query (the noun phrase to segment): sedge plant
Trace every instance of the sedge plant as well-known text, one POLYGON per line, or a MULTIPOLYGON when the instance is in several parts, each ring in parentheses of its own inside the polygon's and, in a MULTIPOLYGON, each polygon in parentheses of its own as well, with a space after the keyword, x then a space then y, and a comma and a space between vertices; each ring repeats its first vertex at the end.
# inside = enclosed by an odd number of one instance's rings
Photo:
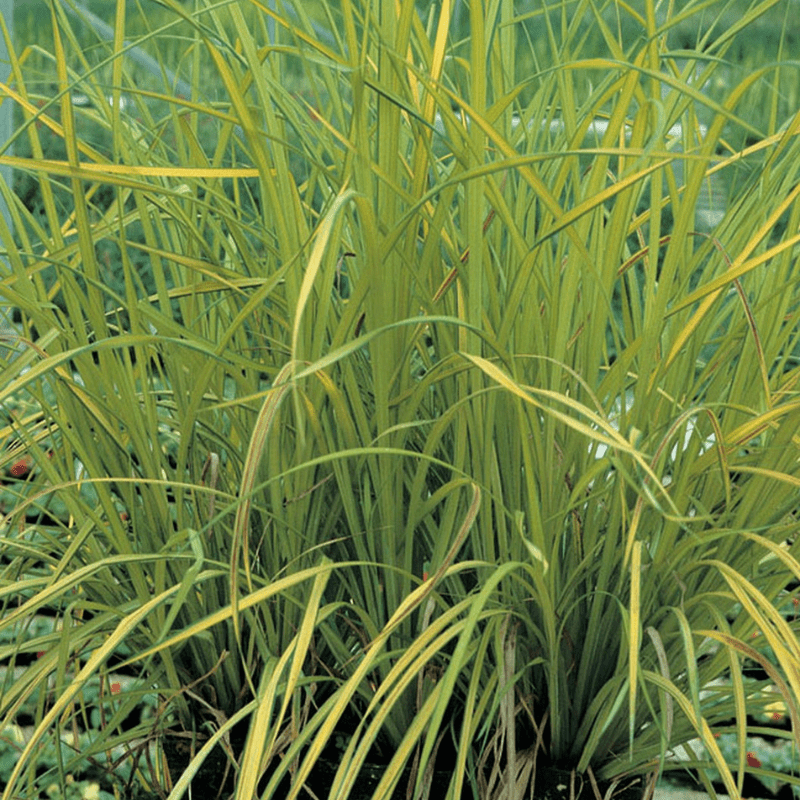
MULTIPOLYGON (((53 72, 45 93, 27 72, 34 50, 11 48, 12 76, 2 95, 20 114, 15 156, 0 158, 40 186, 35 209, 2 186, 15 226, 0 229, 9 269, 0 286, 20 322, 3 360, 0 397, 7 406, 5 465, 29 459, 31 475, 13 485, 0 539, 2 628, 21 631, 38 614, 59 619, 52 633, 4 646, 2 659, 23 666, 1 696, 0 725, 12 726, 21 705, 39 691, 34 724, 1 798, 34 797, 53 776, 37 774, 36 748, 86 724, 86 683, 114 669, 132 672, 140 686, 110 706, 88 754, 98 759, 118 747, 136 762, 136 785, 175 800, 194 787, 214 749, 222 751, 234 797, 355 797, 372 769, 371 796, 528 797, 557 769, 596 796, 629 784, 643 797, 659 774, 679 767, 719 773, 730 797, 742 795, 750 715, 779 706, 791 724, 777 735, 797 738, 800 645, 794 619, 782 612, 797 582, 798 367, 799 118, 787 101, 798 85, 796 64, 784 59, 786 23, 769 0, 676 5, 564 2, 521 14, 512 2, 416 5, 376 0, 274 10, 262 3, 161 2, 162 10, 131 40, 132 4, 117 0, 113 40, 88 49, 59 1, 50 3, 53 40, 34 52, 53 72), (176 57, 164 66, 192 81, 190 98, 148 83, 125 59, 133 45, 176 57), (736 72, 735 49, 765 19, 777 32, 773 59, 743 76, 736 72), (159 694, 157 723, 125 724, 141 696, 159 694), (189 743, 183 763, 164 757, 169 733, 189 743), (729 764, 715 741, 718 733, 735 734, 740 748, 729 764), (697 225, 700 206, 716 210, 713 227, 697 225), (63 153, 46 158, 42 137, 54 137, 63 153)), ((62 785, 84 751, 57 764, 62 785)))

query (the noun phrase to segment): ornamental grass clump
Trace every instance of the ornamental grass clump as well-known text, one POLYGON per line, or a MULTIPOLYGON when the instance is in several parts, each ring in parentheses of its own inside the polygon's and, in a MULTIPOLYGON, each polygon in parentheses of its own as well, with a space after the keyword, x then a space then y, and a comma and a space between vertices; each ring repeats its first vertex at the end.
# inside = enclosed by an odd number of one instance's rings
POLYGON ((13 726, 26 699, 45 686, 1 798, 32 797, 90 756, 111 775, 120 757, 134 763, 127 788, 176 798, 213 790, 240 798, 371 797, 523 798, 564 780, 576 798, 626 790, 643 797, 665 771, 693 769, 710 793, 715 775, 731 797, 742 796, 754 720, 780 706, 785 740, 797 739, 800 649, 791 601, 798 583, 798 284, 800 117, 786 100, 798 86, 797 65, 782 58, 787 29, 773 2, 691 4, 679 9, 577 1, 519 15, 511 2, 468 4, 458 25, 450 0, 424 10, 382 0, 273 11, 258 2, 183 4, 165 0, 147 32, 132 40, 129 4, 117 0, 112 40, 79 49, 75 20, 53 1, 51 59, 56 92, 41 96, 25 72, 29 51, 14 52, 4 100, 19 109, 18 156, 0 159, 40 184, 37 214, 3 185, 15 227, 0 229, 9 267, 1 285, 20 327, 2 366, 0 400, 25 411, 7 415, 3 468, 28 458, 31 472, 11 487, 0 539, 3 663, 23 666, 1 695, 0 726, 13 726), (163 64, 194 87, 187 98, 135 71, 125 54, 135 44, 172 53, 180 40, 180 61, 163 64), (739 74, 733 56, 755 24, 773 25, 778 48, 765 65, 739 74), (36 756, 45 743, 92 728, 95 740, 43 773, 36 756), (127 692, 95 700, 88 683, 113 674, 128 675, 127 692), (58 619, 50 633, 28 639, 24 627, 42 615, 58 619), (44 130, 63 141, 65 159, 43 158, 44 130), (140 699, 156 691, 155 715, 130 722, 140 699), (102 148, 81 137, 87 125, 104 131, 102 148), (86 724, 100 703, 103 725, 86 724))

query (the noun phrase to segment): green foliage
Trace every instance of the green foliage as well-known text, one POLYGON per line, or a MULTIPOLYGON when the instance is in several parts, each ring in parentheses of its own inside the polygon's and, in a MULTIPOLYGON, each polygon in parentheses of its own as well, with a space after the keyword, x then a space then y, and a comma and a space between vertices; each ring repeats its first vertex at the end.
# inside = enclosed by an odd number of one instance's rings
MULTIPOLYGON (((51 4, 57 92, 44 99, 28 81, 25 55, 15 56, 6 100, 20 108, 19 156, 1 158, 40 185, 38 212, 5 188, 17 231, 1 230, 10 268, 1 288, 21 319, 15 354, 1 365, 0 400, 7 405, 8 467, 24 455, 33 468, 17 486, 0 537, 0 635, 45 610, 61 621, 0 700, 4 727, 40 687, 31 733, 1 799, 40 793, 36 750, 68 722, 86 731, 80 710, 86 688, 113 666, 137 679, 89 746, 98 753, 133 741, 123 723, 144 695, 159 692, 159 711, 136 732, 183 733, 192 743, 185 764, 157 758, 138 778, 179 798, 217 753, 229 763, 237 797, 298 797, 335 753, 324 793, 351 796, 361 771, 380 763, 375 799, 410 785, 420 797, 445 764, 447 798, 528 796, 538 768, 574 770, 601 784, 658 774, 675 748, 699 740, 704 783, 715 768, 732 797, 741 793, 750 713, 766 712, 779 694, 797 737, 800 645, 795 617, 781 613, 789 584, 800 579, 797 556, 798 284, 800 117, 789 115, 778 88, 797 85, 796 64, 781 59, 736 79, 728 54, 776 3, 716 3, 723 25, 710 25, 699 2, 665 14, 647 1, 641 15, 622 4, 562 3, 536 19, 536 39, 511 2, 470 4, 467 40, 451 29, 454 5, 443 1, 422 17, 410 2, 324 6, 334 44, 322 40, 300 4, 296 21, 256 3, 161 2, 188 33, 180 42, 196 88, 190 99, 138 86, 124 58, 130 8, 117 0, 114 41, 87 50, 58 3, 51 4), (696 228, 697 210, 717 173, 732 192, 712 233, 696 228), (741 111, 756 96, 772 98, 772 112, 755 123, 741 111), (723 754, 713 730, 734 736, 739 749, 723 754), (58 141, 63 158, 46 158, 44 129, 58 141), (745 666, 756 662, 770 680, 748 683, 745 666), (690 50, 681 37, 692 23, 701 33, 690 50), (81 116, 103 135, 86 140, 81 116), (74 107, 78 88, 91 105, 74 107)), ((13 661, 30 646, 15 633, 3 655, 13 661)), ((56 766, 62 785, 72 765, 65 755, 56 766)))

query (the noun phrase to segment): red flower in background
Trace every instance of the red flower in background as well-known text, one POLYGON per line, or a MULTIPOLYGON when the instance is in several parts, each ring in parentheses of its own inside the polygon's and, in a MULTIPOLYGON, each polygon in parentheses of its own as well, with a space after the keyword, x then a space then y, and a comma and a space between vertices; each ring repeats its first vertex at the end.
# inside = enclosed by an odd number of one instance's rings
POLYGON ((27 476, 32 469, 34 464, 33 459, 29 456, 25 456, 14 463, 10 469, 10 474, 15 477, 19 478, 27 476))
POLYGON ((760 768, 762 766, 762 762, 757 758, 754 752, 748 751, 746 754, 746 758, 748 766, 756 768, 760 768))

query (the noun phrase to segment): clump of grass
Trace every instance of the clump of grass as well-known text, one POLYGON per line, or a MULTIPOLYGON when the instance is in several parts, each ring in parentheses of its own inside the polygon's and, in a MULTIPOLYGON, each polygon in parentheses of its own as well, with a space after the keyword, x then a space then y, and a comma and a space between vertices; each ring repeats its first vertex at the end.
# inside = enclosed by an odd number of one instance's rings
MULTIPOLYGON (((21 316, 16 356, 3 364, 0 401, 28 394, 33 410, 7 425, 34 470, 3 525, 2 628, 45 608, 62 617, 62 633, 0 700, 6 725, 34 686, 53 679, 54 695, 37 709, 35 727, 3 794, 38 791, 34 749, 75 710, 81 688, 127 645, 122 665, 161 694, 158 734, 183 733, 195 743, 181 775, 156 763, 147 781, 179 797, 215 750, 229 760, 237 797, 298 797, 335 750, 329 796, 347 797, 365 766, 380 760, 374 798, 389 797, 401 781, 420 796, 446 761, 446 796, 527 796, 547 769, 569 772, 605 789, 623 780, 653 781, 677 746, 704 745, 689 766, 717 771, 731 796, 741 793, 750 716, 781 699, 797 736, 797 622, 780 614, 787 587, 800 577, 796 549, 797 211, 798 120, 777 115, 755 126, 740 111, 749 89, 771 84, 792 65, 766 65, 714 95, 700 93, 770 3, 754 3, 723 31, 703 33, 702 52, 670 49, 670 34, 702 13, 690 7, 661 19, 650 1, 641 17, 618 5, 619 30, 588 2, 541 17, 542 42, 531 43, 511 3, 470 6, 468 40, 455 35, 449 2, 423 21, 411 4, 346 5, 330 11, 332 44, 319 38, 311 18, 269 14, 258 4, 162 4, 191 30, 193 71, 225 89, 211 104, 198 77, 192 98, 141 91, 126 70, 127 6, 119 0, 113 43, 73 74, 71 21, 53 7, 57 115, 38 108, 16 56, 9 96, 20 108, 31 156, 4 160, 41 181, 42 222, 9 193, 19 239, 4 231, 10 269, 2 290, 21 316), (698 231, 695 214, 711 175, 742 172, 714 230, 698 231), (72 89, 105 98, 109 69, 112 103, 94 103, 93 120, 108 136, 103 151, 80 137, 72 89), (44 159, 39 122, 63 143, 64 159, 44 159), (121 280, 109 283, 100 255, 109 246, 119 255, 121 280), (605 50, 584 52, 584 16, 590 15, 605 50), (723 728, 740 746, 729 764, 713 734, 723 728), (44 524, 28 517, 50 497, 62 509, 44 524), (303 95, 284 84, 285 69, 303 75, 303 95), (753 661, 767 677, 753 682, 744 668, 753 661), (137 101, 135 116, 122 109, 123 94, 137 101), (752 647, 756 629, 771 649, 752 647), (737 150, 738 134, 758 142, 737 150)), ((97 736, 98 751, 129 736, 114 719, 97 736)))

